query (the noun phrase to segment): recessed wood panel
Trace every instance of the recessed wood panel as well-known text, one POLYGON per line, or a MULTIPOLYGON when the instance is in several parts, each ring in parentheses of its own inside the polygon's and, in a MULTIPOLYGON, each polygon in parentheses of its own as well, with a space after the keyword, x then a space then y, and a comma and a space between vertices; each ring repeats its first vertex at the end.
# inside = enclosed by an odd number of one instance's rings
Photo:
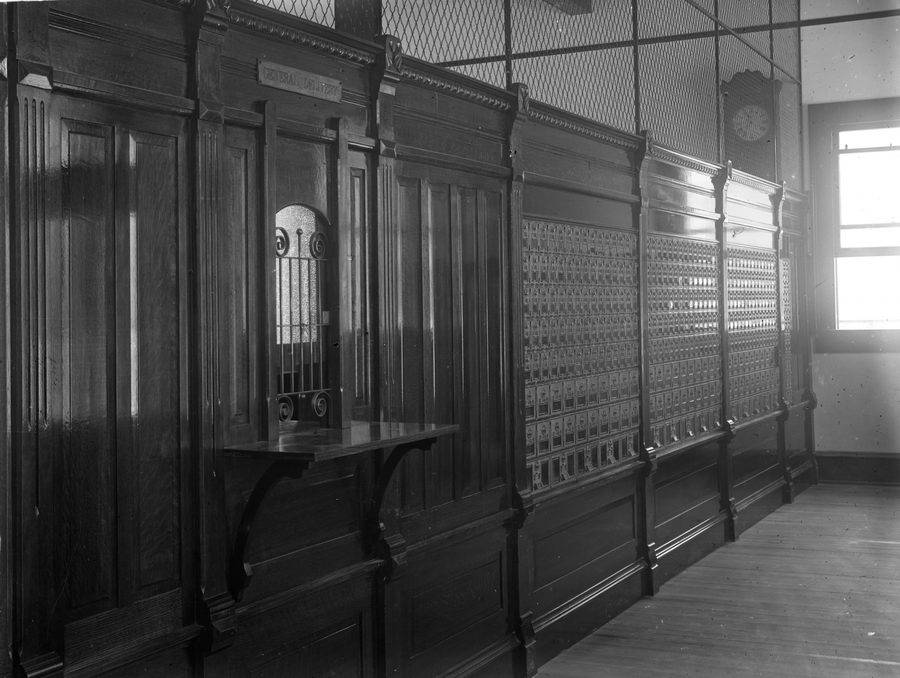
POLYGON ((258 162, 255 134, 246 130, 228 128, 226 132, 222 182, 224 201, 224 217, 220 224, 221 232, 215 244, 219 259, 219 331, 224 340, 220 345, 222 415, 230 430, 229 440, 258 438, 259 410, 258 357, 256 353, 260 334, 256 331, 260 315, 258 253, 269 242, 260 234, 258 215, 258 162))
POLYGON ((63 345, 62 376, 64 393, 62 420, 65 428, 61 452, 62 512, 64 528, 59 535, 62 561, 59 568, 71 612, 114 605, 116 596, 115 355, 115 236, 113 206, 113 134, 110 126, 63 120, 62 135, 64 239, 61 252, 64 290, 63 307, 63 345))
POLYGON ((178 255, 180 240, 178 217, 178 188, 177 138, 134 132, 128 136, 129 170, 129 243, 128 274, 130 333, 129 370, 131 402, 127 404, 133 424, 132 472, 136 473, 138 502, 137 509, 137 588, 170 584, 178 578, 179 553, 178 486, 177 474, 180 452, 180 365, 179 286, 178 255))
MULTIPOLYGON (((588 564, 619 547, 630 543, 634 538, 634 500, 632 496, 627 496, 609 505, 594 507, 584 506, 584 512, 565 523, 557 524, 553 530, 535 540, 534 551, 534 580, 536 589, 548 584, 588 564)), ((599 581, 604 573, 597 573, 594 581, 599 581)), ((581 500, 585 501, 589 495, 583 495, 581 500)))

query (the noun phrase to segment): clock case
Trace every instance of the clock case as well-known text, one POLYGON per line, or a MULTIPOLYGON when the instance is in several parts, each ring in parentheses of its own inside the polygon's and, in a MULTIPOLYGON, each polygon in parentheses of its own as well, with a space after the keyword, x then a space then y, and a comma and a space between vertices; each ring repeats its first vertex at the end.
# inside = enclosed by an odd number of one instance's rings
POLYGON ((781 81, 770 77, 758 71, 745 70, 737 73, 730 80, 722 82, 723 120, 723 149, 725 162, 730 160, 735 168, 775 182, 779 162, 780 118, 779 114, 780 108, 781 81), (768 131, 760 138, 752 141, 744 139, 735 131, 734 120, 743 107, 751 104, 763 108, 769 116, 770 123, 768 131))

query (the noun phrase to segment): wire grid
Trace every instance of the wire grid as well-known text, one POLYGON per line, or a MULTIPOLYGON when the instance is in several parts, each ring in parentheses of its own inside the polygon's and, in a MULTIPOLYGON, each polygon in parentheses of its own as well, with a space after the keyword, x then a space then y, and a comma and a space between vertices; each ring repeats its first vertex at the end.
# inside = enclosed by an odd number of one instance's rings
POLYGON ((252 1, 275 10, 279 11, 311 21, 331 28, 335 28, 334 0, 252 0, 252 1))
MULTIPOLYGON (((713 31, 715 26, 714 21, 705 16, 683 0, 638 0, 638 34, 640 38, 670 36, 705 31, 713 31)), ((712 13, 712 6, 707 8, 712 13)))
POLYGON ((718 160, 717 137, 717 98, 715 52, 715 38, 703 38, 641 45, 639 49, 640 69, 641 127, 650 130, 658 141, 696 157, 714 162, 718 160))
POLYGON ((504 17, 502 0, 382 0, 382 20, 383 32, 400 38, 404 53, 431 62, 436 63, 494 56, 502 63, 505 50, 504 43, 504 17))
MULTIPOLYGON (((770 62, 749 48, 735 36, 723 35, 720 39, 720 74, 723 85, 732 91, 723 90, 722 97, 723 125, 730 125, 726 117, 727 97, 732 96, 743 102, 755 102, 761 94, 756 90, 744 93, 736 90, 738 83, 725 85, 731 82, 735 74, 745 71, 758 71, 764 78, 769 79, 771 74, 771 66, 770 62)), ((767 159, 758 154, 758 157, 750 157, 740 154, 736 157, 728 157, 723 159, 730 159, 736 169, 744 170, 767 179, 774 179, 775 155, 775 148, 766 146, 767 159)), ((769 49, 769 31, 741 34, 742 39, 760 51, 767 54, 769 49)), ((735 151, 724 148, 727 157, 735 151)))
POLYGON ((506 88, 506 78, 504 61, 492 61, 483 63, 461 65, 450 67, 450 70, 456 71, 464 75, 495 86, 501 88, 506 88))
POLYGON ((769 0, 719 0, 719 18, 723 23, 731 28, 742 28, 750 26, 763 26, 769 24, 769 0))
POLYGON ((513 60, 513 80, 528 83, 531 98, 629 132, 634 130, 635 111, 633 53, 630 47, 564 54, 524 59, 513 60))
POLYGON ((800 85, 789 81, 783 81, 778 99, 779 141, 780 179, 784 181, 788 187, 797 190, 802 190, 801 164, 802 160, 801 133, 800 85))
POLYGON ((771 0, 773 19, 773 23, 779 23, 799 20, 799 4, 798 0, 771 0))
MULTIPOLYGON (((793 76, 799 79, 799 58, 800 42, 799 29, 789 28, 791 29, 781 29, 773 31, 773 59, 776 64, 793 76)), ((783 74, 776 70, 775 78, 785 79, 783 74)))
POLYGON ((627 41, 632 39, 632 17, 631 0, 592 0, 592 11, 586 14, 570 15, 542 0, 514 0, 511 4, 511 39, 513 52, 537 51, 603 43, 627 41))

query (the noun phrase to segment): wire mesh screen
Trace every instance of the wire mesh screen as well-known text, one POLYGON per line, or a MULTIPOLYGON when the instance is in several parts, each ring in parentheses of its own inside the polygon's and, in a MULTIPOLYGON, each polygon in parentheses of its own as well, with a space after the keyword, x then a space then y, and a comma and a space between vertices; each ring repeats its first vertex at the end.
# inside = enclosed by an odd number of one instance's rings
POLYGON ((638 17, 638 37, 647 38, 689 34, 701 31, 714 31, 715 23, 684 0, 639 0, 637 9, 638 17))
POLYGON ((743 28, 753 26, 763 26, 769 24, 769 3, 765 1, 753 0, 719 0, 719 19, 726 25, 732 28, 743 28))
POLYGON ((444 0, 440 2, 429 0, 383 0, 382 24, 384 32, 399 38, 406 54, 431 62, 444 64, 453 69, 500 87, 505 87, 505 75, 503 63, 505 50, 504 27, 504 12, 502 0, 444 0), (454 62, 482 59, 494 57, 490 63, 472 64, 458 64, 454 62))
POLYGON ((780 178, 785 181, 787 186, 796 190, 802 190, 802 179, 801 168, 802 164, 801 111, 800 85, 796 83, 787 81, 782 83, 778 100, 778 118, 780 127, 779 144, 779 150, 780 178))
POLYGON ((631 0, 592 1, 587 12, 572 15, 542 0, 519 0, 511 4, 511 33, 513 81, 528 83, 532 98, 621 129, 630 130, 634 129, 634 91, 633 52, 629 44, 632 38, 631 0))
MULTIPOLYGON (((789 29, 781 29, 773 31, 773 59, 777 65, 796 78, 800 77, 799 50, 799 29, 791 28, 789 29)), ((776 77, 783 79, 784 74, 776 71, 776 77)))
POLYGON ((633 129, 635 100, 633 58, 631 48, 617 48, 513 60, 513 76, 515 81, 528 83, 531 96, 536 99, 612 126, 629 131, 633 129))
POLYGON ((700 158, 713 161, 718 159, 716 64, 714 37, 641 45, 639 49, 641 86, 640 91, 641 128, 652 130, 657 140, 664 144, 700 158))
POLYGON ((720 61, 723 149, 723 161, 730 160, 736 168, 770 180, 775 180, 777 130, 774 91, 776 85, 771 78, 772 64, 761 54, 769 54, 769 31, 742 34, 740 38, 730 35, 720 37, 720 61))
POLYGON ((334 28, 335 22, 334 0, 251 0, 261 5, 326 26, 334 28))
POLYGON ((799 4, 798 0, 772 0, 772 17, 773 23, 791 22, 799 20, 799 4))
MULTIPOLYGON (((527 84, 533 99, 629 132, 649 128, 659 142, 703 159, 720 162, 731 160, 738 169, 799 186, 801 127, 799 79, 799 30, 796 25, 772 30, 774 24, 799 21, 799 2, 792 0, 380 0, 382 32, 400 38, 405 54, 449 68, 469 77, 504 89, 510 80, 527 84), (737 137, 756 134, 767 135, 759 145, 743 144, 737 137), (744 104, 743 117, 735 118, 734 105, 738 99, 744 104), (761 123, 762 115, 751 106, 759 103, 771 119, 761 123), (739 74, 760 74, 755 84, 739 74)), ((328 26, 335 26, 335 10, 351 11, 353 5, 337 0, 253 0, 261 5, 328 26)), ((338 23, 354 19, 340 15, 338 23)))
POLYGON ((515 0, 511 5, 511 41, 514 54, 527 51, 540 51, 632 40, 632 9, 631 0, 592 0, 589 13, 569 14, 543 0, 515 0))

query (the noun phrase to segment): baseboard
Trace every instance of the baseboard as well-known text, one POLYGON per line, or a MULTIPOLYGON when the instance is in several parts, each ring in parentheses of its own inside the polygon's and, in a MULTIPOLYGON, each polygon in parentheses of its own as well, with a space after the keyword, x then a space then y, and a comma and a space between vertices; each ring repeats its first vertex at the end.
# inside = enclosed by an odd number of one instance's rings
POLYGON ((585 637, 642 598, 643 577, 646 566, 641 561, 635 563, 614 574, 578 596, 538 619, 534 621, 535 637, 535 665, 540 666, 573 644, 585 637))
POLYGON ((515 654, 521 645, 514 635, 510 634, 501 640, 494 643, 486 649, 452 668, 442 675, 448 678, 460 678, 464 676, 479 676, 499 678, 503 676, 515 676, 515 654))
POLYGON ((716 516, 711 517, 660 547, 657 551, 658 565, 654 576, 660 586, 676 575, 718 548, 726 542, 725 528, 726 516, 721 513, 716 516))
POLYGON ((735 527, 736 534, 741 534, 778 508, 783 504, 783 491, 786 484, 782 478, 768 484, 742 500, 736 502, 737 516, 735 527))
POLYGON ((859 483, 893 485, 900 485, 900 453, 882 452, 860 452, 816 451, 815 456, 819 473, 819 481, 825 483, 859 483))

